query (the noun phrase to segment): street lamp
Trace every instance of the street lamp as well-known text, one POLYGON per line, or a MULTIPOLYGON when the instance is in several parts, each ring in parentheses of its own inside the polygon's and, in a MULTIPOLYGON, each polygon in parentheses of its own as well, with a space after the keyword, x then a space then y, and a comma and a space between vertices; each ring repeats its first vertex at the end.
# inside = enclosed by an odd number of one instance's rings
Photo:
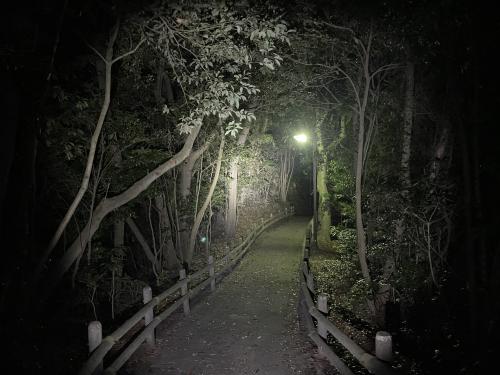
MULTIPOLYGON (((317 200, 317 171, 316 148, 316 139, 313 132, 312 141, 312 150, 313 172, 313 224, 312 233, 313 245, 316 246, 317 242, 317 227, 318 223, 317 200)), ((308 139, 307 135, 303 133, 300 133, 293 136, 294 139, 299 143, 306 143, 308 139)))
POLYGON ((304 143, 307 142, 307 138, 308 138, 306 134, 302 133, 292 136, 296 141, 300 143, 304 143))

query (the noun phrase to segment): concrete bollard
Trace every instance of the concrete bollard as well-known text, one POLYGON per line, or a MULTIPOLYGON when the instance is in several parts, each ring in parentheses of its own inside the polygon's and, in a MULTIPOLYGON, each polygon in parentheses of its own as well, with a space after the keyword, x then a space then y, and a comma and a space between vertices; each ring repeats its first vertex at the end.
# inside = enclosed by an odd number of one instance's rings
MULTIPOLYGON (((93 321, 88 324, 88 339, 89 353, 91 353, 101 344, 102 340, 102 324, 98 321, 93 321)), ((96 369, 95 374, 101 373, 103 370, 103 363, 101 362, 96 369)))
MULTIPOLYGON (((181 296, 184 296, 188 294, 188 281, 186 277, 186 270, 182 268, 179 272, 179 280, 185 280, 181 287, 181 296)), ((183 310, 185 315, 188 315, 190 312, 189 298, 185 298, 187 299, 183 302, 183 310)))
MULTIPOLYGON (((152 290, 150 286, 145 286, 143 289, 143 302, 145 306, 148 303, 152 300, 152 290)), ((145 314, 144 318, 145 326, 147 326, 153 321, 154 317, 154 309, 152 306, 152 308, 148 310, 145 314)), ((155 343, 155 334, 154 329, 148 336, 145 341, 150 345, 154 345, 155 343)))
POLYGON ((376 333, 375 344, 375 353, 377 358, 384 361, 388 362, 392 361, 393 356, 392 349, 392 338, 391 334, 385 331, 380 331, 376 333))
MULTIPOLYGON (((317 303, 317 309, 326 316, 328 313, 328 308, 327 295, 323 294, 319 294, 318 296, 317 303)), ((327 338, 327 334, 328 332, 326 327, 322 322, 318 320, 318 323, 317 328, 319 336, 326 339, 327 338)))
POLYGON ((214 260, 213 256, 209 256, 208 258, 209 270, 209 276, 211 280, 210 284, 211 288, 211 292, 215 290, 215 273, 214 264, 214 260))

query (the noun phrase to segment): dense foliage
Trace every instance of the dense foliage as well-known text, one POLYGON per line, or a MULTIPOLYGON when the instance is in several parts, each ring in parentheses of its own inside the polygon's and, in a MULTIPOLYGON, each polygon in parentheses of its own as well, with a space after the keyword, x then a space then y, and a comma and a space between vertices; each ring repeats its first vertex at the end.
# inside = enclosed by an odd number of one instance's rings
MULTIPOLYGON (((319 259, 314 265, 319 289, 329 295, 335 311, 394 333, 402 352, 410 353, 430 371, 443 371, 456 357, 455 371, 478 372, 480 363, 459 354, 470 350, 490 356, 498 329, 498 265, 496 164, 488 157, 495 146, 489 130, 488 99, 499 96, 490 83, 484 52, 489 37, 481 8, 462 1, 386 1, 362 5, 350 2, 182 1, 153 3, 104 1, 48 3, 28 14, 19 10, 3 24, 20 33, 2 47, 5 81, 6 124, 0 137, 4 143, 1 170, 2 239, 13 240, 2 263, 0 317, 17 316, 12 328, 5 330, 7 338, 19 331, 44 337, 58 316, 74 316, 64 322, 81 330, 87 320, 100 319, 112 326, 139 303, 141 288, 148 283, 159 290, 173 281, 182 267, 192 271, 206 263, 208 254, 221 256, 259 220, 280 205, 294 203, 299 213, 312 214, 312 159, 318 161, 319 259), (308 144, 296 145, 292 136, 300 131, 309 135, 308 144), (50 306, 62 306, 53 319, 50 306)), ((32 345, 35 359, 45 356, 36 347, 53 347, 40 341, 32 345)), ((19 342, 19 354, 28 349, 19 342)))

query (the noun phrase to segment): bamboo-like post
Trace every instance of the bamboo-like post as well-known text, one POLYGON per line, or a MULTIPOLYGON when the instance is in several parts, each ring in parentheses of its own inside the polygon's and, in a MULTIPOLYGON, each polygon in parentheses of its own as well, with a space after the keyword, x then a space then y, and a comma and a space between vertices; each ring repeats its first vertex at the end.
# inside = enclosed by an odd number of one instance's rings
MULTIPOLYGON (((145 306, 148 303, 152 300, 152 290, 150 286, 145 286, 143 289, 143 302, 145 306)), ((154 309, 152 306, 145 314, 144 319, 145 325, 146 327, 153 321, 154 317, 154 309)), ((147 336, 146 341, 149 345, 154 345, 155 343, 155 332, 153 329, 152 332, 147 336)))
MULTIPOLYGON (((182 268, 179 272, 179 278, 182 282, 184 279, 184 281, 181 287, 181 296, 184 296, 188 294, 188 281, 186 275, 186 270, 182 268)), ((188 315, 190 312, 189 298, 186 298, 183 303, 183 310, 185 315, 188 315)))
POLYGON ((393 356, 392 349, 392 337, 390 333, 384 331, 380 331, 376 333, 375 344, 375 353, 377 358, 384 361, 388 362, 392 361, 393 356))
MULTIPOLYGON (((317 303, 317 309, 326 316, 328 313, 328 306, 327 295, 323 294, 319 294, 318 296, 317 303)), ((317 328, 319 336, 320 336, 325 339, 327 338, 327 332, 328 334, 327 328, 323 323, 322 321, 318 320, 318 323, 317 328)))
POLYGON ((209 256, 208 258, 209 270, 209 276, 211 280, 210 284, 211 288, 211 292, 215 290, 215 275, 214 260, 213 256, 209 256))
MULTIPOLYGON (((98 321, 93 321, 88 324, 88 338, 89 354, 93 352, 100 345, 102 341, 102 324, 98 321)), ((101 362, 97 367, 94 373, 97 374, 102 373, 103 369, 103 363, 101 362)))

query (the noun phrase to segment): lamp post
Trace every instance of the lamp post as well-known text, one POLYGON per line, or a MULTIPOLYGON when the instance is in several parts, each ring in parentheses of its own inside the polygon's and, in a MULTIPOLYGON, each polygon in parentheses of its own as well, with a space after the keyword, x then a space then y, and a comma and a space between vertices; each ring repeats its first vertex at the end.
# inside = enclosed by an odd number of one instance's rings
MULTIPOLYGON (((312 159, 313 169, 312 174, 313 174, 312 178, 313 182, 313 217, 312 240, 312 245, 315 246, 317 245, 317 230, 318 220, 317 197, 317 171, 316 148, 316 138, 314 132, 311 138, 312 144, 312 159)), ((307 135, 303 133, 300 133, 293 136, 294 139, 299 143, 306 143, 308 139, 307 135)))

